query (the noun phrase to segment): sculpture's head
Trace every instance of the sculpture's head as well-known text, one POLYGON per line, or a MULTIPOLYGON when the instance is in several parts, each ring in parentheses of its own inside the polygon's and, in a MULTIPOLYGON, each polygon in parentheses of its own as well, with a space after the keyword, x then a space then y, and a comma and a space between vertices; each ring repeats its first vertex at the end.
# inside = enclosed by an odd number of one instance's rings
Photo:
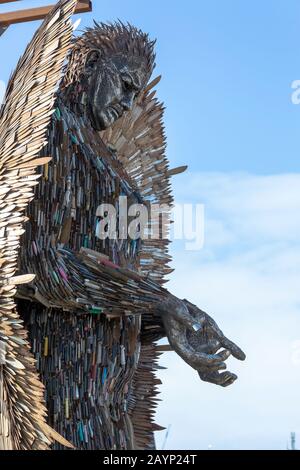
POLYGON ((73 101, 77 97, 91 121, 93 127, 97 130, 103 130, 112 125, 123 113, 131 108, 135 98, 145 87, 150 77, 154 67, 154 42, 149 40, 148 35, 134 27, 120 23, 106 25, 102 24, 96 24, 95 28, 87 30, 84 35, 75 41, 75 45, 70 56, 63 84, 65 89, 71 88, 73 101))

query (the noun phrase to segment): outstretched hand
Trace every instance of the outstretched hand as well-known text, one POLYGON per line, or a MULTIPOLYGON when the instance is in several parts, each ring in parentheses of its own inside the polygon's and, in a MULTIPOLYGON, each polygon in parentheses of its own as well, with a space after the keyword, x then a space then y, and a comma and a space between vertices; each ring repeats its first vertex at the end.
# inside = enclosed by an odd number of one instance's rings
POLYGON ((159 305, 158 310, 160 311, 169 341, 174 350, 192 367, 198 372, 201 380, 216 384, 225 387, 233 383, 238 378, 235 374, 228 371, 223 372, 227 367, 225 361, 232 354, 237 360, 245 360, 246 357, 243 351, 233 342, 226 337, 220 329, 217 324, 210 316, 188 301, 179 299, 171 295, 167 300, 159 305))
MULTIPOLYGON (((236 344, 226 337, 217 324, 210 316, 188 301, 184 298, 184 302, 187 307, 189 312, 199 326, 198 332, 191 332, 187 331, 187 335, 191 342, 193 336, 196 341, 201 348, 203 352, 217 356, 221 356, 225 357, 225 361, 232 353, 232 356, 239 360, 245 360, 245 354, 236 344), (220 353, 216 354, 221 348, 225 348, 220 353)), ((203 367, 198 370, 199 375, 202 380, 216 384, 224 387, 233 383, 238 377, 233 373, 228 371, 219 373, 221 372, 218 371, 226 369, 226 365, 224 361, 220 361, 211 367, 203 367)))

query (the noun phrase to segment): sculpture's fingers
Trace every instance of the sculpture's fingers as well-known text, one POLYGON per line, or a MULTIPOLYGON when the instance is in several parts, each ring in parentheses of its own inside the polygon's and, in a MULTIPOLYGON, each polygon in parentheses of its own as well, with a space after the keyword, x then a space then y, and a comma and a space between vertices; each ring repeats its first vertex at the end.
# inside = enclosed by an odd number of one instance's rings
POLYGON ((215 371, 224 370, 228 367, 227 366, 225 362, 221 362, 219 363, 218 363, 208 367, 208 372, 211 371, 211 372, 215 371))
MULTIPOLYGON (((187 307, 189 312, 193 314, 194 318, 200 319, 201 319, 201 325, 206 324, 208 332, 210 330, 216 338, 218 338, 221 344, 225 349, 230 351, 230 352, 236 359, 241 360, 245 360, 246 356, 244 352, 233 342, 227 338, 212 317, 211 317, 206 313, 201 310, 196 306, 185 299, 184 298, 184 302, 187 307)), ((226 360, 226 358, 223 359, 226 360)))
POLYGON ((206 315, 206 319, 208 327, 216 336, 221 338, 224 337, 224 334, 217 324, 214 319, 207 314, 206 315))
POLYGON ((208 368, 203 368, 198 371, 199 376, 201 380, 207 382, 215 384, 217 384, 218 376, 219 374, 215 372, 211 372, 208 368))
POLYGON ((208 373, 206 369, 202 370, 198 371, 201 380, 218 385, 224 387, 226 387, 230 385, 237 379, 236 375, 232 373, 227 371, 222 373, 214 372, 209 372, 208 373))
POLYGON ((246 359, 246 356, 244 352, 233 342, 227 338, 223 335, 223 337, 219 338, 220 341, 223 347, 230 351, 233 356, 237 359, 242 361, 246 359))
POLYGON ((234 383, 237 379, 238 378, 236 374, 229 372, 224 372, 220 374, 221 380, 220 386, 226 387, 234 383), (224 377, 223 375, 224 373, 224 377))
POLYGON ((227 349, 225 349, 221 351, 216 355, 223 361, 227 360, 230 355, 231 355, 231 351, 227 349))
POLYGON ((217 354, 211 354, 199 353, 197 356, 199 363, 199 367, 208 367, 214 365, 216 365, 224 361, 229 357, 231 353, 227 350, 224 350, 217 354))
POLYGON ((214 354, 220 349, 221 345, 220 341, 216 339, 210 339, 205 343, 198 346, 197 347, 197 351, 209 354, 214 354))
POLYGON ((244 352, 232 341, 227 338, 214 320, 208 315, 207 314, 208 329, 214 333, 221 343, 221 344, 224 348, 229 350, 234 357, 239 360, 245 360, 246 356, 244 352))

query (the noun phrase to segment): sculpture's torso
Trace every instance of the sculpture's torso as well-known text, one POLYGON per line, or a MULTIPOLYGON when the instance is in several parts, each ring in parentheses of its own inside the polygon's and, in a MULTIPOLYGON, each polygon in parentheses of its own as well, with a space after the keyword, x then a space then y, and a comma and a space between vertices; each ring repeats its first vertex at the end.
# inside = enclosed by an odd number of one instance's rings
MULTIPOLYGON (((25 300, 19 300, 19 310, 27 322, 33 352, 37 360, 37 368, 45 385, 49 422, 78 448, 91 449, 127 449, 137 446, 136 441, 151 444, 152 426, 139 406, 138 380, 144 383, 142 398, 153 393, 153 380, 151 368, 144 370, 140 352, 141 319, 139 315, 108 318, 96 311, 91 314, 78 313, 75 309, 68 311, 25 300), (140 430, 134 429, 139 435, 134 436, 132 423, 137 419, 137 413, 140 421, 140 430), (140 374, 135 374, 140 360, 140 374)), ((22 241, 21 270, 38 273, 45 285, 38 288, 46 298, 49 290, 56 296, 67 301, 69 281, 63 266, 53 264, 52 254, 58 246, 70 248, 74 253, 84 247, 104 253, 115 263, 137 269, 139 242, 132 240, 100 240, 95 236, 97 223, 96 212, 98 206, 103 202, 115 205, 120 195, 127 195, 132 202, 139 202, 139 196, 130 185, 130 180, 114 156, 105 146, 96 132, 58 102, 49 131, 49 143, 43 154, 52 156, 52 161, 45 167, 33 201, 28 210, 29 221, 22 241)), ((148 358, 156 359, 154 347, 149 343, 144 351, 148 358)))

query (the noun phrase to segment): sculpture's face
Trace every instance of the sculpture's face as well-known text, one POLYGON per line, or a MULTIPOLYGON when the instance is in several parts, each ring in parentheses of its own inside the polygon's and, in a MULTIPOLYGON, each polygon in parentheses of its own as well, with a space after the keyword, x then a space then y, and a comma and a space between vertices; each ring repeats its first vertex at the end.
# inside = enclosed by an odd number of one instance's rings
POLYGON ((134 99, 137 95, 144 87, 147 79, 145 71, 145 66, 142 59, 129 59, 123 56, 116 56, 111 59, 104 61, 99 60, 96 52, 89 57, 87 62, 86 69, 89 78, 88 101, 88 106, 90 118, 93 126, 96 130, 103 130, 109 127, 118 119, 122 116, 124 112, 132 108, 134 99))

